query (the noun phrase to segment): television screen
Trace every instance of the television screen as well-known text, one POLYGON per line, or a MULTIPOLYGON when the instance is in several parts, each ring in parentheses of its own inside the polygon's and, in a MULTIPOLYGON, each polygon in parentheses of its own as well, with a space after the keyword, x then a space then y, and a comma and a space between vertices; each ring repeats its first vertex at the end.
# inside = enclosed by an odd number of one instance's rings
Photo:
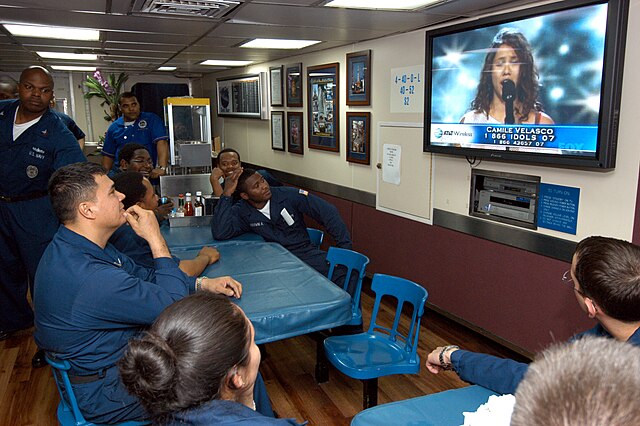
POLYGON ((516 161, 546 163, 580 167, 614 168, 628 0, 612 0, 598 3, 581 1, 561 2, 426 32, 426 41, 425 136, 424 151, 516 161))

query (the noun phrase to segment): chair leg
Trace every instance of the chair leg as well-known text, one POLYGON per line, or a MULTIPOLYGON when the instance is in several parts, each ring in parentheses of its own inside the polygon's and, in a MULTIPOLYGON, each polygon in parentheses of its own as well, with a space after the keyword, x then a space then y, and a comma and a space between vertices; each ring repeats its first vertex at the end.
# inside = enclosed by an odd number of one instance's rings
POLYGON ((363 409, 365 409, 376 406, 378 402, 378 378, 362 380, 363 386, 363 409))
POLYGON ((320 339, 316 339, 316 356, 315 377, 317 384, 329 382, 328 364, 325 351, 323 339, 318 338, 320 339))

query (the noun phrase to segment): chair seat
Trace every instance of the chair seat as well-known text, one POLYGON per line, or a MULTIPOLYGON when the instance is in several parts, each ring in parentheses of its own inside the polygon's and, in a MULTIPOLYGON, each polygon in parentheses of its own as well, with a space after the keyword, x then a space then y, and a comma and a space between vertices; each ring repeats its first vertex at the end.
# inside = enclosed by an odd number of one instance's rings
POLYGON ((363 333, 361 334, 329 337, 324 341, 326 355, 330 362, 342 373, 357 379, 368 379, 395 374, 419 374, 420 364, 419 356, 415 362, 410 361, 411 354, 407 352, 399 345, 388 340, 388 336, 383 335, 363 333))

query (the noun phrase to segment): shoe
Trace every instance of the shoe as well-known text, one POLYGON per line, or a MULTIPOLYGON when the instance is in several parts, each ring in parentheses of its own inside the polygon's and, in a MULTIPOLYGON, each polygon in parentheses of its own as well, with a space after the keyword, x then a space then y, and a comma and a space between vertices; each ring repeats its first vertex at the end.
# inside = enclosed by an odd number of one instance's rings
POLYGON ((32 367, 35 368, 40 368, 46 366, 47 364, 45 357, 45 353, 43 349, 39 349, 35 354, 32 359, 32 367))

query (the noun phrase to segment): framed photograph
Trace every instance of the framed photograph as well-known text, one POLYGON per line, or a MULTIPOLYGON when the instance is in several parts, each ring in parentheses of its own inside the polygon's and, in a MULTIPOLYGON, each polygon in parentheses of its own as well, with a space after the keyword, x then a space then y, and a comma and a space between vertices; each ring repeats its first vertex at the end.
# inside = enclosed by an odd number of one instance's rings
POLYGON ((260 80, 260 74, 253 74, 221 79, 217 80, 217 104, 219 116, 226 116, 252 118, 261 119, 262 94, 260 80))
POLYGON ((339 63, 331 63, 307 68, 308 94, 308 143, 310 148, 339 152, 339 101, 338 97, 339 91, 339 63))
POLYGON ((304 150, 303 137, 304 139, 303 120, 303 112, 287 112, 287 150, 292 153, 300 154, 302 155, 304 150))
POLYGON ((270 92, 271 106, 283 106, 283 87, 282 83, 283 71, 283 65, 276 67, 269 67, 270 88, 270 92))
POLYGON ((346 104, 349 105, 359 106, 370 105, 371 81, 371 67, 370 69, 371 49, 363 51, 347 54, 347 95, 346 104))
POLYGON ((303 92, 303 86, 302 63, 298 63, 294 64, 286 65, 286 102, 288 107, 302 107, 303 92))
POLYGON ((348 133, 347 136, 347 154, 346 158, 348 162, 370 165, 370 112, 347 112, 346 116, 348 133))
POLYGON ((276 150, 285 151, 284 142, 284 111, 272 111, 271 114, 271 137, 272 149, 276 150))

